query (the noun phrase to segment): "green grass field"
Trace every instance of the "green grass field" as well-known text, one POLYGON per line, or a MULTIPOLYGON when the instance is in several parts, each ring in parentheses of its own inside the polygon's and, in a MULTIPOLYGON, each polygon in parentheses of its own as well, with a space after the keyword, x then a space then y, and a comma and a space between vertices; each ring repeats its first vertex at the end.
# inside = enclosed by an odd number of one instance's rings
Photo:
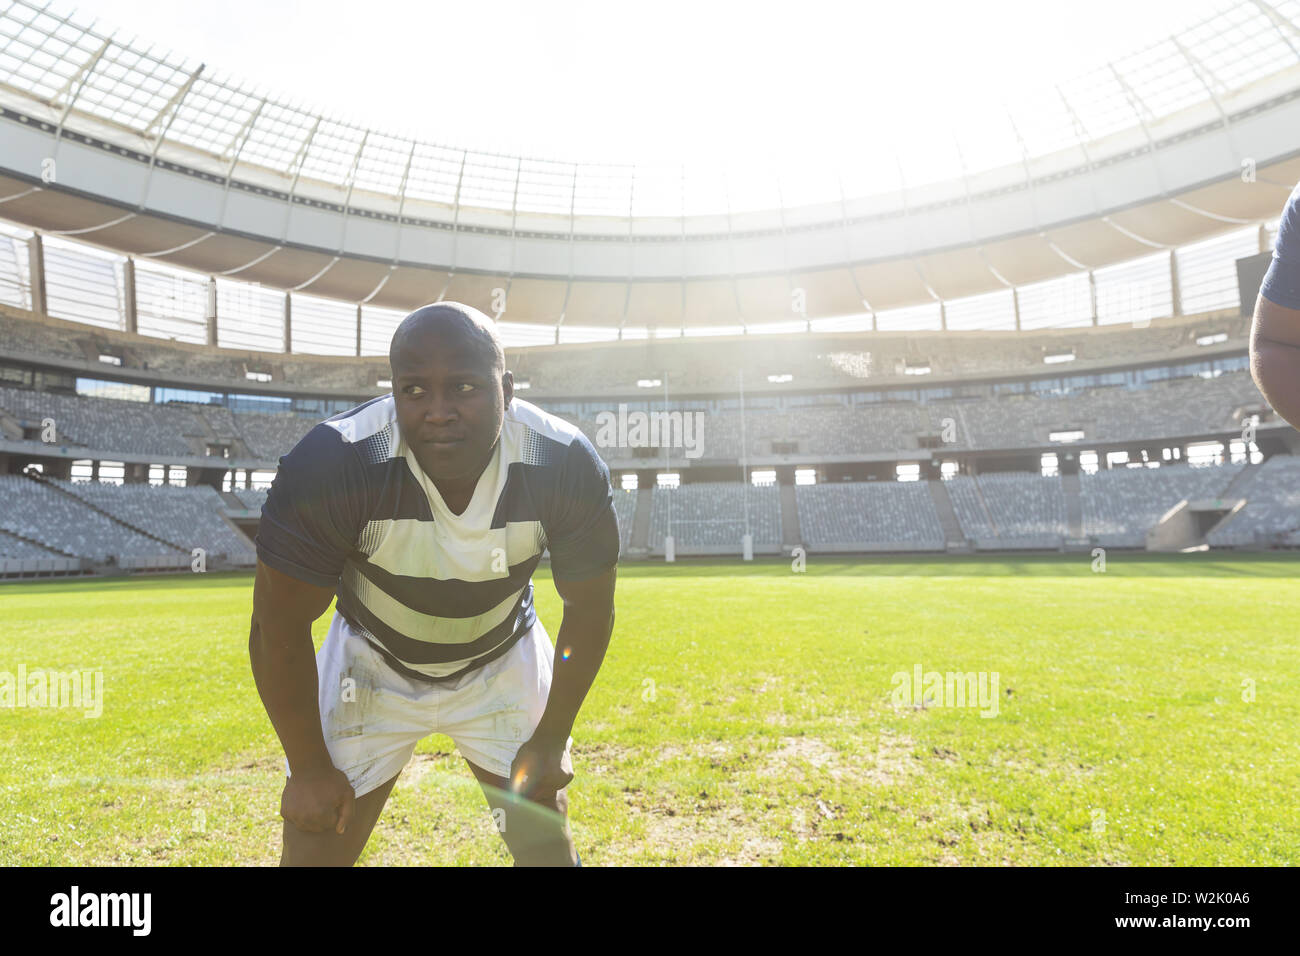
MULTIPOLYGON (((575 728, 571 818, 584 864, 697 864, 1277 865, 1300 862, 1300 560, 1278 556, 1152 558, 1111 553, 1105 573, 1093 573, 1091 557, 883 560, 811 558, 803 575, 782 561, 629 565, 620 570, 615 636, 606 663, 575 728), (925 670, 997 673, 998 713, 986 718, 977 707, 895 704, 891 676, 925 670)), ((254 689, 247 657, 251 574, 24 583, 0 586, 0 671, 103 668, 103 713, 97 720, 70 709, 0 708, 0 865, 272 864, 278 861, 283 754, 254 689)), ((364 865, 509 863, 480 792, 447 738, 426 739, 403 774, 360 862, 364 865)), ((561 607, 547 575, 538 573, 538 608, 554 639, 561 607)), ((329 615, 314 627, 322 640, 329 615)))

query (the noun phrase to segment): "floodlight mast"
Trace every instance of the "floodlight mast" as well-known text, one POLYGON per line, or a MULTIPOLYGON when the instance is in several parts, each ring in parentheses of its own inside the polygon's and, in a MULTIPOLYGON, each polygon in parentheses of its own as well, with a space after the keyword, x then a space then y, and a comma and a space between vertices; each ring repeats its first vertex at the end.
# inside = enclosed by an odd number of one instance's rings
POLYGON ((747 465, 746 417, 745 408, 743 378, 743 365, 739 370, 739 393, 741 424, 741 436, 742 440, 741 453, 742 477, 742 495, 744 511, 744 526, 746 535, 750 534, 748 501, 749 487, 747 465))
MULTIPOLYGON (((665 456, 665 490, 672 490, 667 483, 667 476, 670 471, 670 442, 664 442, 665 456)), ((664 403, 665 416, 668 415, 669 406, 668 373, 666 368, 663 373, 664 403)), ((672 495, 668 495, 668 536, 672 538, 672 495)))

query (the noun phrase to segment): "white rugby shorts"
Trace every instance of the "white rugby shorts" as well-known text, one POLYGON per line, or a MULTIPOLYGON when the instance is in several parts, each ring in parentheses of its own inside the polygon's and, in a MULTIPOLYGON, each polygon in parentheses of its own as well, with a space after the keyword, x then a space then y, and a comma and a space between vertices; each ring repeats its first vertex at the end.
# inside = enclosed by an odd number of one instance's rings
MULTIPOLYGON (((379 652, 336 611, 325 641, 316 655, 319 685, 319 707, 325 742, 334 766, 345 773, 358 798, 393 778, 407 765, 419 741, 434 732, 450 736, 463 758, 493 774, 507 778, 519 747, 531 737, 544 712, 551 684, 554 647, 539 618, 507 653, 451 682, 436 684, 409 678, 393 669, 379 652)), ((566 753, 573 743, 568 737, 566 753)))

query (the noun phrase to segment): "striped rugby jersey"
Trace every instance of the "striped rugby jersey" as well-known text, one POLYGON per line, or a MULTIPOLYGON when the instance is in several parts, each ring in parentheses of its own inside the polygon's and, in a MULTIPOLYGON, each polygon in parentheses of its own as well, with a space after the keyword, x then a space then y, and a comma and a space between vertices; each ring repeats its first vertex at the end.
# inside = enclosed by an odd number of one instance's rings
MULTIPOLYGON (((1278 305, 1293 309, 1300 309, 1300 184, 1296 185, 1291 194, 1280 219, 1272 260, 1263 280, 1260 292, 1263 296, 1278 305)), ((1243 303, 1246 307, 1254 305, 1243 303)))
POLYGON ((337 590, 337 611, 402 673, 428 680, 451 680, 505 653, 536 622, 531 574, 548 548, 555 578, 579 580, 601 574, 617 564, 619 542, 608 469, 580 429, 515 397, 505 412, 500 438, 464 513, 453 514, 402 438, 391 392, 319 423, 283 458, 264 506, 255 544, 260 561, 294 578, 337 590))

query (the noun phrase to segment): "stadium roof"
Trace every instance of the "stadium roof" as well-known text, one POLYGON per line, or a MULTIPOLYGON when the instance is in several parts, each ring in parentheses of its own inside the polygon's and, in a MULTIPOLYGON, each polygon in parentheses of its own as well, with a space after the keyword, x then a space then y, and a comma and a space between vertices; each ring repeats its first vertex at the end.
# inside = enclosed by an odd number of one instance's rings
POLYGON ((679 167, 582 164, 465 150, 450 144, 418 141, 318 114, 212 74, 205 65, 142 45, 127 45, 73 15, 55 16, 45 7, 19 0, 0 15, 0 85, 53 107, 69 122, 93 118, 147 140, 157 138, 207 154, 223 166, 258 167, 358 190, 473 208, 579 216, 656 217, 712 215, 835 202, 928 183, 949 180, 1092 143, 1241 90, 1300 62, 1300 1, 1248 2, 1221 12, 1169 38, 1056 86, 1031 88, 1024 100, 967 117, 963 128, 933 130, 918 122, 906 139, 845 163, 850 180, 779 181, 739 170, 689 170, 679 167))
POLYGON ((445 294, 515 321, 545 324, 731 326, 791 319, 791 294, 803 292, 801 317, 846 315, 975 295, 1119 262, 1273 217, 1300 172, 1293 134, 1300 108, 1300 0, 1242 3, 1155 44, 1059 85, 1031 90, 1025 101, 966 118, 967 129, 917 129, 904 146, 861 157, 846 176, 784 180, 759 172, 586 164, 478 152, 349 124, 214 76, 203 64, 104 34, 77 17, 18 0, 0 14, 0 97, 5 117, 45 134, 44 140, 16 138, 0 168, 0 214, 28 225, 191 268, 359 302, 408 307, 445 294), (58 156, 59 179, 41 177, 43 156, 58 156), (510 307, 493 308, 492 294, 504 286, 510 307), (82 147, 97 147, 98 158, 82 160, 82 147))

